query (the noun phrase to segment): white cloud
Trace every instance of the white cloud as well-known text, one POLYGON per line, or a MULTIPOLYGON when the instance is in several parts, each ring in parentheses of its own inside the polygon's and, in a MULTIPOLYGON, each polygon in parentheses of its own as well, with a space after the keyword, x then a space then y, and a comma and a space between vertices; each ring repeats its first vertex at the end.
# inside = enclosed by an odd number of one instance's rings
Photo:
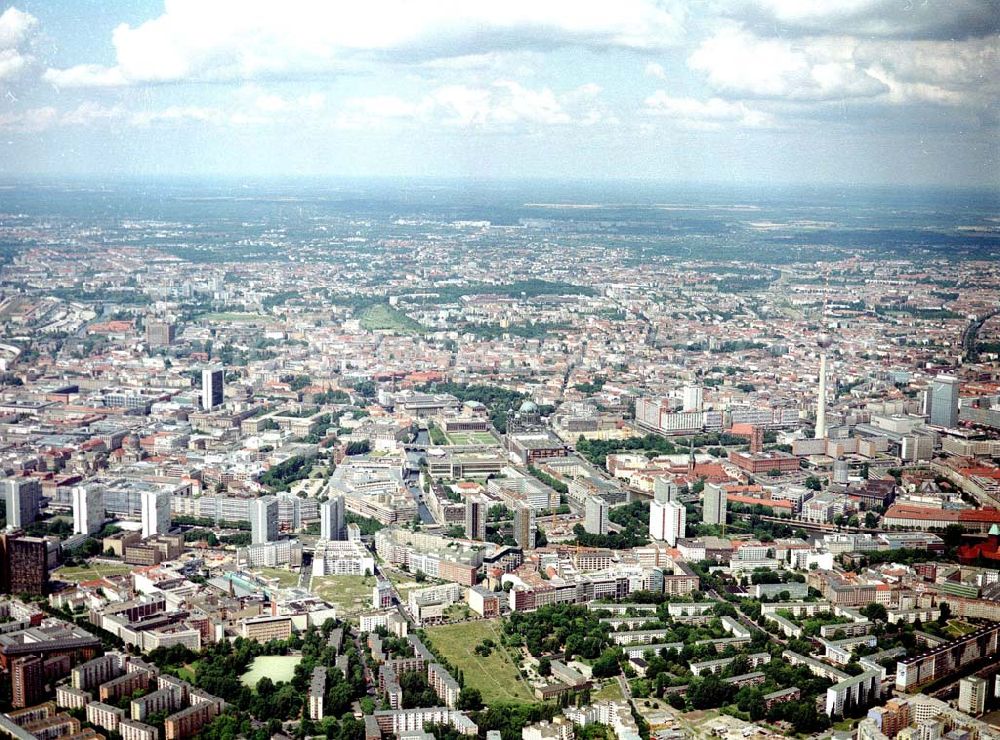
POLYGON ((740 102, 730 102, 717 97, 701 100, 688 97, 671 97, 666 91, 658 91, 646 99, 644 105, 644 112, 651 115, 662 116, 683 127, 709 130, 720 129, 730 125, 753 128, 774 126, 774 120, 769 114, 751 108, 740 102))
POLYGON ((667 73, 662 65, 654 62, 648 62, 645 68, 645 74, 650 77, 664 81, 668 79, 667 73))
POLYGON ((115 67, 111 68, 92 64, 83 64, 65 69, 47 69, 43 74, 43 79, 57 87, 75 88, 80 87, 116 87, 125 85, 127 82, 120 68, 115 67))
POLYGON ((618 0, 613 3, 551 0, 541 3, 530 0, 371 0, 361 3, 290 0, 279 4, 269 0, 169 0, 162 15, 135 28, 122 23, 113 33, 117 64, 111 67, 88 64, 48 71, 47 79, 56 85, 70 86, 254 79, 287 79, 331 74, 371 61, 417 62, 532 49, 543 50, 569 46, 658 50, 680 41, 683 16, 681 6, 653 0, 618 0))
POLYGON ((38 28, 38 20, 34 16, 11 6, 0 15, 0 80, 10 80, 23 74, 34 62, 34 58, 28 48, 32 39, 38 28))
POLYGON ((859 42, 849 37, 804 39, 798 41, 757 37, 741 29, 726 28, 718 31, 699 45, 688 61, 690 68, 705 73, 708 83, 715 89, 733 97, 766 98, 806 101, 872 97, 888 92, 886 85, 857 64, 855 57, 859 42))
POLYGON ((868 100, 891 105, 917 102, 985 109, 993 105, 1000 92, 1000 36, 967 39, 961 41, 870 39, 839 36, 811 36, 792 40, 757 36, 740 28, 726 27, 702 42, 688 60, 691 69, 704 73, 709 85, 722 96, 738 99, 768 99, 802 103, 848 100, 868 100))
POLYGON ((7 114, 0 114, 0 130, 6 130, 24 133, 35 133, 49 128, 57 122, 59 115, 55 107, 45 106, 7 114))
POLYGON ((410 100, 386 95, 349 99, 335 121, 340 128, 363 129, 410 123, 447 128, 472 128, 498 131, 528 128, 581 124, 614 123, 616 119, 606 112, 600 100, 601 87, 588 83, 559 95, 548 88, 531 89, 511 80, 498 80, 487 86, 473 86, 458 84, 439 86, 418 100, 410 100))

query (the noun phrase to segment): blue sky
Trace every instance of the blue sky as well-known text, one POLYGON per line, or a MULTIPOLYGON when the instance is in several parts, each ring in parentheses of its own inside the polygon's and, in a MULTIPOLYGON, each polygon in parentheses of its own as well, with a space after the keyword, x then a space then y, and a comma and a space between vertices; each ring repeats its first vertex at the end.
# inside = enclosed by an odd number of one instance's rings
POLYGON ((1000 185, 998 93, 1000 89, 1000 4, 995 0, 368 0, 182 0, 122 2, 91 0, 0 0, 0 175, 53 174, 138 175, 159 174, 621 178, 693 181, 990 186, 1000 185))

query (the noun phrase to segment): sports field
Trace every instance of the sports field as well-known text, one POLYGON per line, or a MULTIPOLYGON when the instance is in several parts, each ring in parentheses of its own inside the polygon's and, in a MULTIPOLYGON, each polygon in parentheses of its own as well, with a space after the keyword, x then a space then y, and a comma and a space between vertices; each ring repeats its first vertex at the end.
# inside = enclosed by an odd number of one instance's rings
POLYGON ((496 438, 488 432, 464 431, 447 432, 447 437, 451 445, 461 446, 468 445, 490 445, 498 443, 496 438))
POLYGON ((516 666, 510 658, 505 648, 501 647, 498 623, 494 620, 483 620, 455 624, 427 627, 426 632, 435 649, 455 667, 463 672, 466 687, 479 689, 486 706, 498 702, 522 702, 529 703, 535 701, 531 689, 520 675, 516 666), (486 638, 492 639, 497 646, 487 658, 477 654, 473 650, 486 638))

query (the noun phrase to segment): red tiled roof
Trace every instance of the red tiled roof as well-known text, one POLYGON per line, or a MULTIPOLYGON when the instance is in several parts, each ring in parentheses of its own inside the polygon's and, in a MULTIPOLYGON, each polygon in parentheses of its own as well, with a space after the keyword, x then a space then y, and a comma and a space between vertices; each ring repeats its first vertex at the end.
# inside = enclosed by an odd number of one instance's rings
POLYGON ((947 510, 903 504, 893 504, 886 512, 885 516, 892 518, 938 520, 956 522, 983 522, 1000 523, 1000 510, 992 509, 947 510))

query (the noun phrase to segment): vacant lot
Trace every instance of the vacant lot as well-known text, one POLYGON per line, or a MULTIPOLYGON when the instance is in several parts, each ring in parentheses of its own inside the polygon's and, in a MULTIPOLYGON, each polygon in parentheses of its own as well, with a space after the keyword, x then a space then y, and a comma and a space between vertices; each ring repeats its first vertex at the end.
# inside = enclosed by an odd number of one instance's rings
POLYGON ((372 596, 372 588, 375 583, 375 577, 346 575, 344 576, 312 576, 310 590, 336 607, 338 617, 349 617, 371 610, 372 596))
POLYGON ((105 576, 123 575, 131 572, 132 567, 124 564, 96 562, 91 562, 82 566, 71 566, 63 567, 53 571, 53 578, 60 580, 79 583, 84 581, 95 580, 105 576))
POLYGON ((282 588, 290 588, 296 586, 299 580, 299 573, 279 568, 263 567, 252 571, 256 574, 266 579, 276 579, 282 588))
POLYGON ((530 688, 520 675, 516 666, 509 657, 505 649, 499 646, 500 640, 498 623, 484 620, 457 624, 428 627, 426 631, 435 649, 455 667, 463 672, 466 686, 480 690, 485 704, 490 705, 497 702, 535 702, 530 688), (486 638, 492 639, 497 646, 488 657, 477 655, 473 650, 486 638))

